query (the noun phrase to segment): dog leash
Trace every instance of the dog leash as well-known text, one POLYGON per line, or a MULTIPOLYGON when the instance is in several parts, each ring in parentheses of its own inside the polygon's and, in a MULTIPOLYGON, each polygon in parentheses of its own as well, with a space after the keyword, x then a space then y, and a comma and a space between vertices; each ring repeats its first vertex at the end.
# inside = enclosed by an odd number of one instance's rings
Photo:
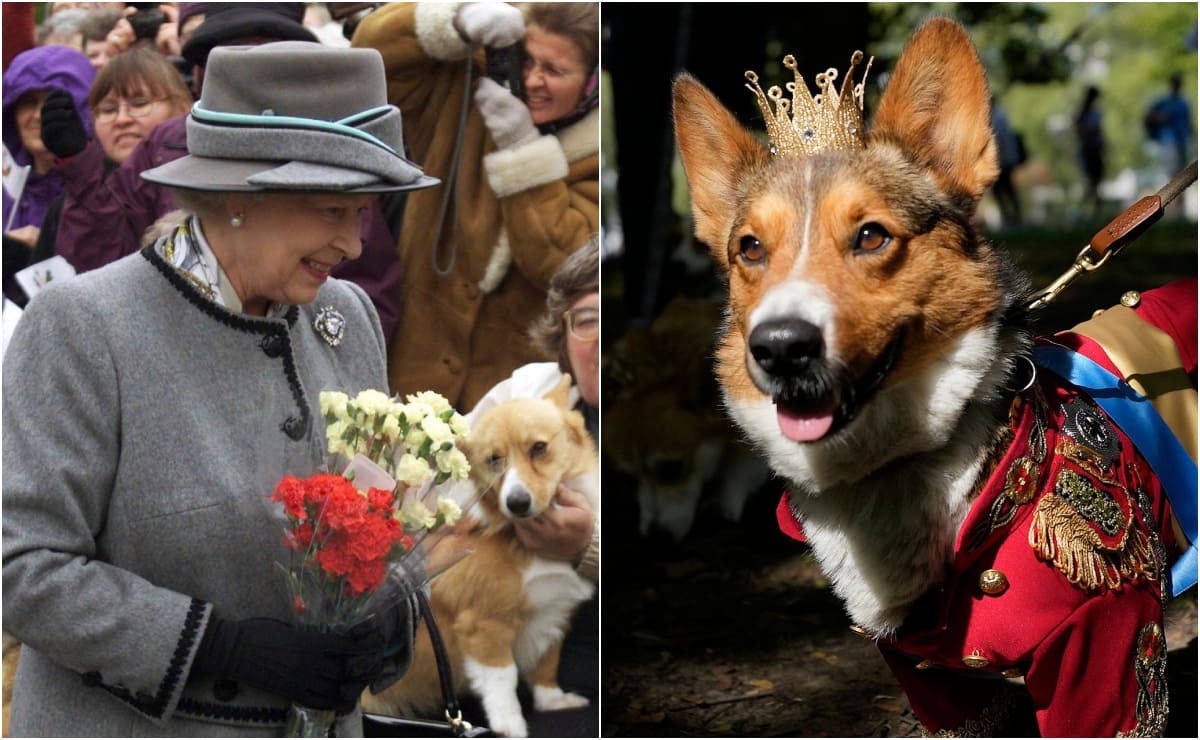
POLYGON ((1193 161, 1190 165, 1179 172, 1162 188, 1154 195, 1145 196, 1125 210, 1093 236, 1077 255, 1071 267, 1048 286, 1035 294, 1028 306, 1030 310, 1040 309, 1052 301, 1081 275, 1099 269, 1114 255, 1140 236, 1164 214, 1166 206, 1197 180, 1197 162, 1193 161))

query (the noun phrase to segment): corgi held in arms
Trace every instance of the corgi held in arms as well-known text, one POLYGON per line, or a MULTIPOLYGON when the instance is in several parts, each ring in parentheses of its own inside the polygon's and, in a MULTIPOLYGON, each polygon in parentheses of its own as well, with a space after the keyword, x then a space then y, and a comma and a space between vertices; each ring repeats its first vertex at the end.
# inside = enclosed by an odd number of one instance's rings
MULTIPOLYGON (((465 518, 474 519, 454 545, 472 553, 430 582, 430 602, 444 642, 458 691, 469 689, 481 699, 489 729, 508 737, 528 736, 528 727, 517 696, 518 681, 523 678, 530 684, 536 711, 552 711, 587 706, 588 698, 561 690, 557 678, 562 641, 577 607, 594 594, 594 584, 577 574, 571 563, 541 557, 524 548, 512 524, 517 519, 536 516, 551 506, 560 483, 584 494, 599 516, 598 455, 582 414, 569 406, 570 376, 566 376, 545 398, 513 398, 485 411, 473 424, 467 449, 473 472, 485 493, 465 518), (491 482, 491 471, 504 471, 499 481, 491 482)), ((400 681, 377 695, 365 691, 361 700, 365 711, 393 715, 423 715, 436 717, 443 707, 437 667, 427 629, 419 627, 412 666, 400 681)))
POLYGON ((683 73, 674 83, 674 120, 678 145, 689 181, 696 232, 727 277, 728 303, 716 360, 725 408, 788 487, 777 514, 783 531, 807 541, 858 630, 876 641, 929 733, 1001 735, 1034 721, 1043 736, 1161 735, 1168 717, 1162 606, 1171 595, 1169 565, 1188 543, 1173 524, 1176 490, 1195 503, 1196 280, 1142 293, 1132 307, 1117 306, 1068 332, 1035 339, 1029 327, 1029 282, 1006 255, 979 234, 975 209, 998 172, 985 72, 965 30, 951 19, 935 18, 922 25, 910 40, 888 81, 869 132, 864 126, 859 53, 838 91, 833 70, 817 77, 818 101, 798 72, 792 101, 746 73, 766 119, 769 147, 754 136, 697 80, 683 73), (1134 385, 1129 406, 1153 407, 1172 430, 1148 443, 1147 431, 1105 404, 1134 385), (1081 379, 1073 367, 1094 367, 1104 382, 1081 379))

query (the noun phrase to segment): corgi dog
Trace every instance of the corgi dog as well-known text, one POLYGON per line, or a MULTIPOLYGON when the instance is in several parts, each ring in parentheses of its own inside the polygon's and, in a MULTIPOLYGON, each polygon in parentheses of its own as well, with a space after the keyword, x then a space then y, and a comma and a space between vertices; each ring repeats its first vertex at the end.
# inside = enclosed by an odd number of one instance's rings
POLYGON ((682 542, 694 525, 704 497, 713 499, 725 521, 740 522, 747 500, 767 479, 770 472, 761 459, 739 437, 738 432, 714 403, 717 392, 710 365, 714 332, 720 321, 720 305, 716 300, 675 297, 651 325, 633 328, 605 354, 605 396, 609 404, 605 411, 602 453, 616 468, 637 480, 638 528, 642 537, 665 535, 674 543, 682 542))
MULTIPOLYGON (((870 130, 843 114, 863 101, 852 80, 857 56, 838 96, 830 72, 818 77, 826 118, 795 126, 796 140, 776 139, 782 116, 767 119, 771 148, 748 130, 698 81, 684 72, 674 82, 674 126, 689 184, 696 232, 727 279, 727 306, 717 352, 717 373, 725 408, 788 487, 779 509, 781 528, 806 540, 858 630, 876 640, 926 728, 933 733, 986 734, 998 732, 1004 680, 967 680, 1023 676, 1044 735, 1111 735, 1161 730, 1167 716, 1161 602, 1169 595, 1162 555, 1176 543, 1161 486, 1129 439, 1086 397, 1036 366, 1028 313, 1029 283, 1005 253, 981 237, 975 207, 999 173, 984 70, 965 30, 949 18, 933 18, 914 33, 886 84, 870 130), (785 146, 823 135, 836 124, 858 142, 794 154, 785 146)), ((798 72, 793 110, 799 119, 813 99, 798 72)), ((750 72, 762 110, 773 115, 750 72)))
MULTIPOLYGON (((588 706, 588 698, 561 690, 557 678, 562 641, 576 608, 594 594, 594 584, 577 574, 571 563, 541 557, 524 548, 513 527, 514 520, 537 516, 552 506, 559 483, 584 494, 599 516, 598 455, 581 413, 571 408, 569 401, 571 378, 567 376, 544 398, 514 398, 488 409, 473 423, 467 450, 477 484, 487 490, 467 516, 474 520, 465 534, 455 535, 472 553, 430 582, 430 603, 442 634, 458 692, 467 688, 481 699, 488 727, 499 735, 518 738, 529 734, 516 691, 522 676, 531 686, 535 710, 550 711, 588 706), (503 470, 499 481, 490 481, 490 472, 503 470)), ((427 630, 419 629, 411 668, 400 681, 379 694, 363 693, 363 710, 391 715, 436 712, 441 706, 437 668, 427 630)))

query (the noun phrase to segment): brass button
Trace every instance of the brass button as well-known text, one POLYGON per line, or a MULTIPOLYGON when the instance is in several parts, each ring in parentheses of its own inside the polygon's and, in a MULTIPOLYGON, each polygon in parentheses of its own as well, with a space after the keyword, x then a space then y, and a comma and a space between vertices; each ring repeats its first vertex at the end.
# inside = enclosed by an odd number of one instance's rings
POLYGON ((915 669, 918 670, 926 670, 933 666, 934 662, 930 659, 926 659, 921 661, 920 663, 916 664, 915 669))
POLYGON ((1121 296, 1120 303, 1124 306, 1130 308, 1136 307, 1140 302, 1140 292, 1131 290, 1126 292, 1121 296))
POLYGON ((979 586, 981 591, 988 595, 995 596, 1001 594, 1007 589, 1009 584, 1006 575, 1001 571, 994 569, 988 569, 981 573, 979 579, 979 586))
POLYGON ((1025 675, 1024 669, 1017 667, 1002 670, 1001 675, 1008 679, 1020 678, 1025 675))
POLYGON ((987 666, 989 663, 988 659, 982 656, 978 650, 974 650, 971 654, 963 656, 962 661, 968 668, 977 669, 981 669, 987 666))

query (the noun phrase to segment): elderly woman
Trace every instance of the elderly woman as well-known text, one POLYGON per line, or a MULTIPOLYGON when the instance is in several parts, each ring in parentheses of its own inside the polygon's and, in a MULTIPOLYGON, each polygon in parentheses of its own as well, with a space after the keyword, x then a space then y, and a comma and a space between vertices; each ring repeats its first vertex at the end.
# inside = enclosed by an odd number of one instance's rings
MULTIPOLYGON (((530 340, 546 355, 557 361, 525 364, 490 390, 467 416, 471 421, 496 404, 515 397, 541 397, 555 387, 566 372, 574 381, 572 393, 594 439, 598 439, 599 377, 599 244, 595 238, 569 256, 551 279, 544 311, 529 329, 530 340)), ((597 712, 599 643, 597 602, 594 597, 577 612, 574 623, 563 642, 559 681, 564 689, 586 695, 593 706, 573 710, 540 713, 530 717, 531 735, 553 737, 592 737, 600 734, 597 712)), ((592 511, 584 494, 560 486, 555 506, 537 517, 514 521, 518 536, 527 547, 547 558, 572 562, 581 576, 597 582, 600 532, 599 513, 592 511)))
POLYGON ((522 339, 526 328, 543 309, 548 282, 566 257, 599 229, 599 120, 596 91, 599 30, 597 3, 534 3, 517 8, 504 3, 432 3, 391 3, 365 17, 354 34, 353 45, 380 49, 387 68, 390 101, 401 107, 413 156, 448 184, 446 188, 409 196, 398 246, 402 267, 400 320, 389 342, 389 378, 394 392, 435 389, 458 406, 468 407, 520 365, 537 360, 537 351, 522 339), (488 59, 495 60, 498 48, 519 46, 523 60, 507 78, 515 89, 523 82, 524 99, 485 75, 488 59))
POLYGON ((416 189, 437 183, 404 158, 399 112, 386 104, 382 62, 373 50, 332 50, 310 43, 282 43, 214 50, 202 98, 187 122, 190 155, 144 173, 147 178, 170 186, 191 213, 145 250, 38 293, 21 318, 4 362, 3 613, 4 628, 24 644, 12 699, 11 735, 267 736, 280 734, 290 705, 340 710, 339 736, 362 731, 355 699, 378 676, 403 670, 411 638, 408 600, 345 634, 293 628, 280 574, 282 528, 266 498, 284 474, 308 474, 323 457, 323 428, 315 406, 320 390, 382 388, 386 382, 384 343, 376 313, 363 290, 329 276, 332 267, 360 254, 359 217, 375 192, 416 189))

